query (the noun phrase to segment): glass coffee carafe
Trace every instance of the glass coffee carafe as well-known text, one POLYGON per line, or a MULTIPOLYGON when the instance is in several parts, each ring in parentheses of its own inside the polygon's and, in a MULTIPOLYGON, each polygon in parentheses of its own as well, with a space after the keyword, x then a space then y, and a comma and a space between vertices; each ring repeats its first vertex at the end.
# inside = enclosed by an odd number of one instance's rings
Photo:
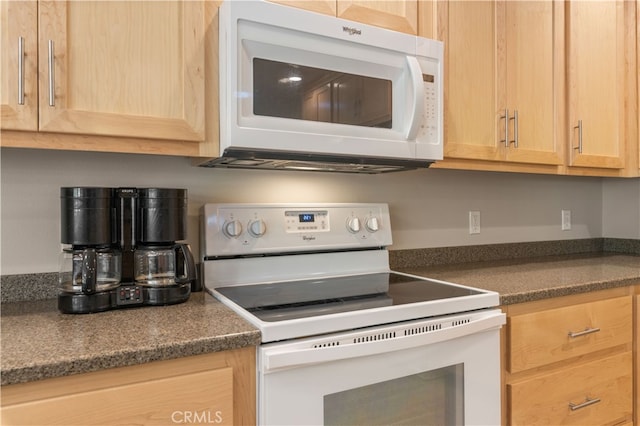
POLYGON ((121 255, 118 250, 107 248, 72 248, 63 249, 60 258, 59 280, 60 290, 67 293, 82 294, 92 294, 111 290, 119 286, 121 279, 121 255))
POLYGON ((136 249, 134 256, 134 272, 136 284, 151 287, 157 287, 168 286, 190 282, 195 279, 195 274, 193 257, 187 244, 178 243, 170 246, 143 246, 136 249))
POLYGON ((108 291, 118 287, 121 280, 121 252, 115 245, 116 241, 111 219, 114 208, 112 200, 113 190, 109 188, 95 187, 61 187, 61 242, 65 245, 60 255, 59 284, 61 292, 68 295, 90 295, 108 291))

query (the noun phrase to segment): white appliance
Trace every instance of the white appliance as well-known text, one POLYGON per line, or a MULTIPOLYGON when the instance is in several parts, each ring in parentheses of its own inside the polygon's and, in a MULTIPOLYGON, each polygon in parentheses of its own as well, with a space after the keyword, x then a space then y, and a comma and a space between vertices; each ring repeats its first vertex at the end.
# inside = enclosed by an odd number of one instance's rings
POLYGON ((499 331, 506 317, 498 308, 499 299, 496 293, 392 271, 389 267, 387 246, 392 243, 389 212, 386 204, 357 204, 206 204, 202 212, 203 274, 206 290, 261 330, 263 342, 257 353, 258 390, 258 423, 264 425, 369 424, 500 424, 500 374, 499 331))
POLYGON ((443 157, 443 42, 427 39, 265 1, 223 1, 219 11, 219 34, 220 158, 207 162, 204 166, 292 169, 376 173, 428 166, 443 157))

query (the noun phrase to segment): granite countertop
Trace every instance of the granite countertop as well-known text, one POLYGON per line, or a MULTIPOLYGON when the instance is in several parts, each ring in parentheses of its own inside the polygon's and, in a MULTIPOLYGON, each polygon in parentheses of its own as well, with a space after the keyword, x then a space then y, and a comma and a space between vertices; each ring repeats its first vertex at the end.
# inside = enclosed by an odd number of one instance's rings
POLYGON ((125 309, 92 314, 70 315, 58 313, 56 299, 2 304, 1 319, 1 384, 4 385, 136 364, 258 345, 261 340, 260 331, 205 292, 192 293, 187 302, 176 305, 125 309))
MULTIPOLYGON (((205 292, 193 293, 186 303, 168 306, 125 309, 85 315, 66 315, 58 312, 56 299, 3 303, 1 314, 1 384, 5 385, 79 373, 257 345, 261 339, 260 331, 205 292)), ((428 266, 423 263, 395 265, 394 270, 494 291, 500 293, 500 304, 506 305, 618 287, 640 284, 640 256, 610 253, 585 253, 581 254, 560 255, 428 266)), ((425 260, 424 252, 416 257, 420 262, 425 260)), ((13 287, 10 280, 6 280, 7 287, 13 287)))
POLYGON ((506 305, 618 287, 640 284, 640 256, 602 253, 598 254, 592 253, 560 256, 550 256, 526 259, 478 262, 440 266, 396 268, 399 271, 498 292, 500 296, 500 304, 506 305))

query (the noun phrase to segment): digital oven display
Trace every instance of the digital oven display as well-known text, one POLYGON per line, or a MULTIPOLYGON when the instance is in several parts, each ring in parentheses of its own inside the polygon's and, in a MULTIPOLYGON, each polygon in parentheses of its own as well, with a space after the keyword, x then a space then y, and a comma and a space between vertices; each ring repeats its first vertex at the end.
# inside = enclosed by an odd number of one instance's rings
POLYGON ((301 213, 303 214, 299 214, 299 222, 302 223, 311 223, 315 222, 315 214, 307 213, 301 213))

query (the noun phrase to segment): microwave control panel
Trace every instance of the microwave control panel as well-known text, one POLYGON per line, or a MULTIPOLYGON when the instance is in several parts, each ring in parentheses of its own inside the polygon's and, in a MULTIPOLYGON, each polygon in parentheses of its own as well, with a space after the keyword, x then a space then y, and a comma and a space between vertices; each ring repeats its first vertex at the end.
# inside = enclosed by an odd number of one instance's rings
POLYGON ((418 135, 418 139, 426 143, 435 144, 439 144, 439 123, 441 123, 440 117, 442 113, 441 106, 438 101, 441 99, 442 87, 442 80, 438 74, 438 62, 422 59, 419 60, 422 71, 424 102, 424 106, 423 121, 418 135))

